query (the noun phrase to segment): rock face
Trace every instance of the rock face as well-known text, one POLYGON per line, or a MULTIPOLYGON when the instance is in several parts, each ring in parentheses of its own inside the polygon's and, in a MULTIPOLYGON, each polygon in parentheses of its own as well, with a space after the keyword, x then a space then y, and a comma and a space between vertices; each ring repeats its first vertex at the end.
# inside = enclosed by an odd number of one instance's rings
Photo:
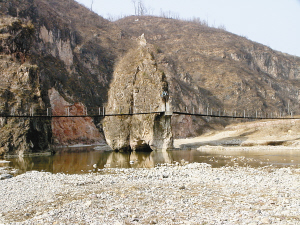
MULTIPOLYGON (((113 62, 121 48, 116 46, 122 45, 120 30, 107 21, 74 1, 46 0, 13 0, 11 1, 0 1, 0 28, 1 78, 1 91, 3 103, 2 110, 11 111, 11 110, 29 112, 32 107, 46 115, 46 109, 52 109, 59 113, 65 113, 67 104, 70 115, 79 113, 85 109, 97 108, 107 101, 107 92, 112 75, 113 62), (23 72, 30 76, 23 80, 22 84, 15 82, 15 86, 11 86, 12 81, 16 80, 23 72), (10 93, 12 88, 21 95, 16 101, 22 102, 18 106, 9 98, 18 98, 10 93), (25 92, 22 85, 27 85, 25 92), (117 43, 113 49, 112 43, 117 43), (81 14, 85 18, 79 18, 81 14), (18 72, 20 66, 22 71, 18 72)), ((82 118, 56 118, 52 121, 41 120, 41 126, 38 120, 21 122, 13 122, 2 119, 2 127, 6 132, 2 134, 1 147, 1 152, 16 154, 36 151, 38 145, 41 151, 49 149, 50 139, 56 145, 64 145, 84 143, 90 144, 104 141, 101 131, 100 119, 82 118), (35 142, 26 136, 26 132, 31 132, 35 142), (16 128, 19 135, 14 135, 16 128)))
POLYGON ((158 113, 139 115, 125 115, 132 113, 159 112, 164 111, 169 104, 168 93, 168 84, 167 79, 163 71, 159 69, 153 46, 146 44, 143 34, 139 39, 140 44, 136 49, 129 52, 117 65, 114 74, 114 78, 110 86, 108 103, 107 107, 106 114, 126 114, 117 116, 106 116, 104 122, 104 131, 106 140, 112 149, 121 151, 130 150, 166 150, 173 148, 173 139, 171 129, 171 116, 166 116, 162 113, 158 113))
MULTIPOLYGON (((54 117, 51 124, 52 128, 53 136, 53 143, 51 144, 58 145, 87 144, 94 144, 98 143, 103 139, 103 135, 102 135, 91 117, 70 117, 72 118, 64 117, 54 117)), ((68 115, 73 116, 86 115, 86 107, 81 103, 76 103, 72 104, 68 102, 53 88, 49 90, 49 95, 51 106, 53 116, 61 116, 68 115)))
MULTIPOLYGON (((0 113, 6 115, 13 115, 24 116, 45 111, 45 105, 42 100, 39 79, 40 72, 38 67, 29 61, 25 62, 31 43, 30 35, 33 35, 33 26, 29 23, 25 24, 21 20, 10 17, 0 19, 1 30, 0 39, 0 77, 1 81, 0 88, 0 113), (25 35, 28 39, 23 39, 25 35)), ((32 118, 25 117, 23 118, 13 118, 1 117, 0 130, 0 155, 8 153, 13 154, 19 154, 43 151, 48 151, 51 137, 50 121, 46 119, 32 118)))

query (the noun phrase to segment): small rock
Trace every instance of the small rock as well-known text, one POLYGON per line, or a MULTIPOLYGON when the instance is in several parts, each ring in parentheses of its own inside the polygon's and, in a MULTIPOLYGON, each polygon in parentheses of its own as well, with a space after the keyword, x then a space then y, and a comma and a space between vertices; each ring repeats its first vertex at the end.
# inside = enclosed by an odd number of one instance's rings
POLYGON ((129 216, 125 213, 122 213, 119 215, 123 218, 127 218, 129 216))
POLYGON ((263 218, 261 221, 261 223, 266 224, 270 224, 270 222, 269 218, 263 218))
POLYGON ((13 177, 13 175, 9 174, 1 174, 0 176, 0 180, 8 179, 13 177))
POLYGON ((93 193, 93 194, 90 195, 90 198, 95 199, 97 198, 97 195, 93 193))
POLYGON ((89 207, 92 203, 92 201, 87 201, 85 204, 86 207, 89 207))
POLYGON ((289 210, 284 210, 286 211, 282 211, 281 214, 287 216, 291 213, 290 212, 289 210))
POLYGON ((97 168, 97 164, 94 164, 93 167, 94 168, 96 169, 97 168))

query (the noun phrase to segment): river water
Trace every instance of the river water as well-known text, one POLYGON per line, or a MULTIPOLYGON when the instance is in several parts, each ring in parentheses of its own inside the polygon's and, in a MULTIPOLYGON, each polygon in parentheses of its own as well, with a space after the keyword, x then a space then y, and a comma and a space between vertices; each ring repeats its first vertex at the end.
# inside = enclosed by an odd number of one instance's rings
POLYGON ((206 152, 195 150, 177 150, 165 152, 131 152, 123 153, 104 150, 94 150, 95 147, 84 147, 62 148, 54 155, 44 156, 18 157, 9 158, 5 164, 0 166, 8 166, 18 170, 18 174, 33 170, 57 173, 77 174, 101 171, 104 167, 121 168, 151 168, 164 163, 185 162, 201 162, 210 164, 214 167, 233 166, 240 166, 261 167, 271 165, 275 167, 285 167, 289 166, 300 167, 300 150, 286 150, 282 151, 278 150, 270 151, 238 151, 206 152))

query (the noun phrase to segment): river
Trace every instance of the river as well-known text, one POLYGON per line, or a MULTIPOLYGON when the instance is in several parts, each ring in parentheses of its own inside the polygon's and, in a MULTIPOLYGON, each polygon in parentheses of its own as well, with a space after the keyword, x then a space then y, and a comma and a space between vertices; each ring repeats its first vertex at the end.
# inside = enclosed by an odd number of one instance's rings
POLYGON ((196 150, 178 150, 163 152, 129 152, 123 153, 104 150, 94 150, 95 147, 89 146, 87 147, 60 148, 55 155, 42 156, 20 157, 13 157, 6 159, 5 163, 0 164, 0 166, 8 166, 18 171, 16 174, 20 174, 32 170, 43 171, 55 173, 78 174, 101 171, 104 167, 121 168, 152 168, 158 165, 166 163, 170 164, 176 162, 198 162, 211 164, 212 167, 235 166, 240 166, 261 167, 271 165, 275 167, 284 167, 291 166, 298 167, 300 164, 300 150, 286 150, 282 151, 278 150, 270 151, 222 151, 223 152, 214 151, 208 152, 196 150))

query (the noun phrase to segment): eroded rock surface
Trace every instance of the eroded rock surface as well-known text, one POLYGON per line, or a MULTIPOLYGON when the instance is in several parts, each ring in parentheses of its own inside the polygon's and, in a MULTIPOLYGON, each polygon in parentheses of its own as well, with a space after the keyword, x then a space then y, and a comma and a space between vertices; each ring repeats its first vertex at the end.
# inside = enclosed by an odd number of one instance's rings
MULTIPOLYGON (((91 117, 54 117, 52 120, 52 126, 54 145, 62 145, 79 144, 77 143, 86 144, 94 144, 99 142, 103 140, 103 136, 96 127, 91 117)), ((49 96, 51 104, 52 111, 52 115, 57 116, 61 116, 68 115, 73 116, 86 115, 86 107, 81 103, 76 103, 72 104, 68 102, 53 88, 49 90, 49 96)))
MULTIPOLYGON (((10 17, 5 17, 0 20, 0 27, 1 31, 0 38, 0 77, 1 81, 0 88, 0 113, 4 115, 16 115, 21 116, 32 115, 36 112, 40 112, 45 111, 45 106, 42 100, 39 79, 40 72, 38 66, 33 64, 30 60, 26 60, 27 54, 31 44, 30 36, 33 32, 33 28, 32 24, 10 17), (28 39, 23 39, 25 35, 28 39)), ((45 119, 24 117, 20 118, 16 117, 1 117, 0 124, 0 155, 7 153, 23 155, 25 153, 44 151, 48 151, 51 137, 51 132, 49 120, 45 119)))
POLYGON ((140 44, 136 49, 129 52, 118 64, 114 73, 114 78, 109 91, 109 96, 106 114, 123 114, 153 112, 159 112, 151 114, 131 115, 107 116, 104 121, 104 129, 106 140, 112 149, 121 151, 128 150, 166 150, 173 147, 173 139, 171 129, 171 116, 165 116, 160 112, 165 111, 165 107, 169 104, 168 99, 168 84, 167 79, 163 71, 159 69, 158 65, 156 61, 153 46, 146 44, 146 41, 142 35, 140 38, 140 44))

